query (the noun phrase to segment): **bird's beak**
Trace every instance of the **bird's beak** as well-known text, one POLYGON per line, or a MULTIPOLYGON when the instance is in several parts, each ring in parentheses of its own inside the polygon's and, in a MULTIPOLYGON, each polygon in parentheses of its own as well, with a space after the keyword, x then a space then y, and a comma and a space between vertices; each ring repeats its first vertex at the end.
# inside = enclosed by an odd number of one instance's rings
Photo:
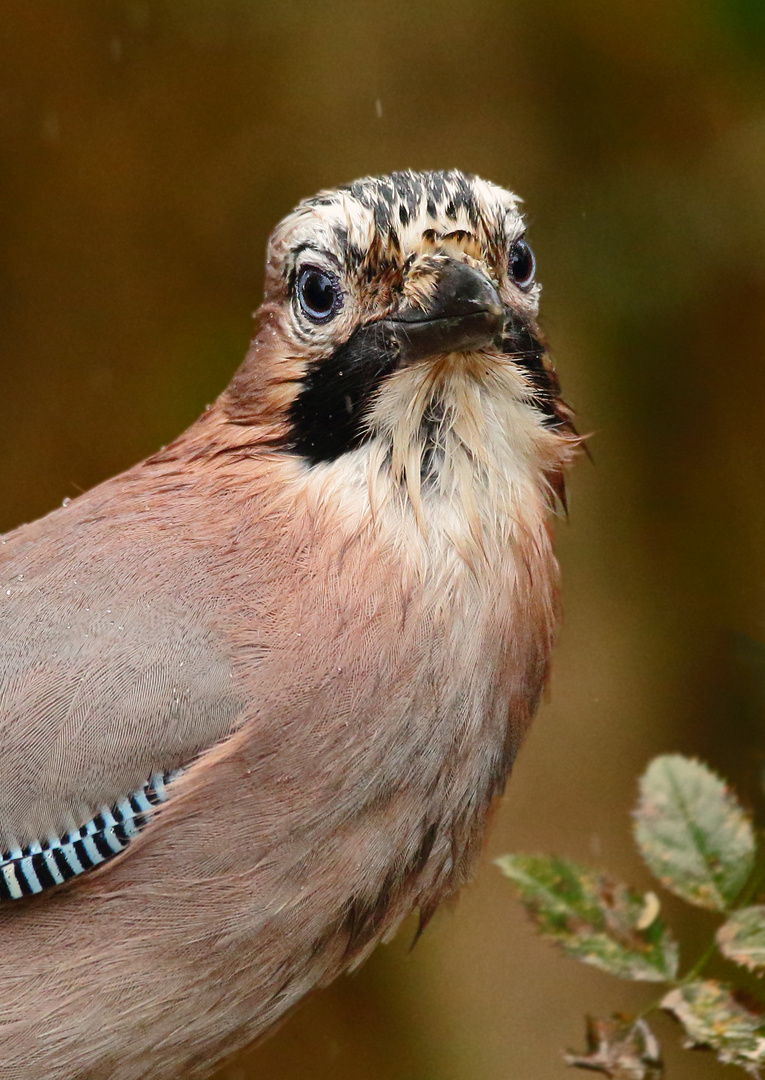
POLYGON ((503 330, 505 311, 496 287, 484 273, 464 263, 450 261, 439 270, 435 290, 424 306, 405 306, 383 323, 398 343, 401 362, 406 363, 426 358, 433 355, 480 350, 498 342, 503 330))

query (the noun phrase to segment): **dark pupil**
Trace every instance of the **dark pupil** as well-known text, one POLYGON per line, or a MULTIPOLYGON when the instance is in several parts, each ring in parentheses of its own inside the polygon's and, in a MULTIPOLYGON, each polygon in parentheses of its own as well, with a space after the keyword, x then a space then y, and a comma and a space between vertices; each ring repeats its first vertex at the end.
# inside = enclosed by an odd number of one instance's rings
POLYGON ((336 297, 336 291, 334 282, 328 275, 318 270, 303 270, 300 275, 298 289, 301 304, 308 315, 318 318, 324 318, 332 312, 336 297))
POLYGON ((524 241, 518 241, 513 247, 510 260, 510 273, 513 279, 517 284, 521 285, 529 283, 534 273, 534 258, 531 250, 528 244, 524 241))

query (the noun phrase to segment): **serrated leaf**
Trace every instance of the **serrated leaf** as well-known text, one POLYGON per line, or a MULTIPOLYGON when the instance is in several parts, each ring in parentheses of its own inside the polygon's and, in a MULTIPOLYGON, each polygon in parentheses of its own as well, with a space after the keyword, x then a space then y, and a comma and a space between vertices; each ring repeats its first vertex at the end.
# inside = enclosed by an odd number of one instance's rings
POLYGON ((587 1016, 587 1050, 583 1055, 569 1051, 564 1056, 565 1063, 570 1066, 601 1073, 615 1080, 658 1080, 665 1075, 658 1041, 646 1022, 642 1019, 634 1020, 616 1015, 609 1019, 601 1020, 587 1016))
POLYGON ((729 909, 739 895, 752 870, 755 856, 755 841, 751 823, 733 794, 720 778, 700 762, 678 755, 665 755, 653 760, 640 782, 640 798, 635 813, 635 838, 647 865, 667 889, 691 903, 709 909, 723 911, 729 909))
POLYGON ((517 887, 523 902, 543 934, 555 940, 566 954, 620 977, 644 981, 666 981, 676 977, 678 962, 677 944, 658 917, 658 905, 655 895, 640 896, 622 884, 570 861, 548 856, 506 855, 497 860, 498 867, 517 887))
POLYGON ((714 980, 690 982, 673 990, 663 998, 662 1007, 673 1014, 681 1022, 687 1033, 689 1046, 708 1046, 716 1050, 720 1062, 742 1066, 752 1077, 760 1077, 765 1058, 765 1021, 760 1014, 752 1011, 734 997, 728 986, 714 980))
POLYGON ((755 905, 737 910, 718 930, 716 937, 718 945, 723 955, 750 970, 765 967, 765 905, 755 905))

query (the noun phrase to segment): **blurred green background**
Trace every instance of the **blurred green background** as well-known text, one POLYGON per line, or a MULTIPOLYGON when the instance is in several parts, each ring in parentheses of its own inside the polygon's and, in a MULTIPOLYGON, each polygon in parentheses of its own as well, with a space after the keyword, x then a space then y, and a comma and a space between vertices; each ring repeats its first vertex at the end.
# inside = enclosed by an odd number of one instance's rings
MULTIPOLYGON (((40 514, 167 443, 222 389, 244 353, 261 286, 264 245, 270 229, 301 197, 365 174, 401 168, 462 167, 510 187, 524 196, 543 287, 543 316, 564 388, 591 440, 594 466, 583 460, 572 481, 570 519, 557 524, 566 614, 549 693, 492 830, 488 852, 548 850, 604 866, 645 888, 650 880, 631 851, 629 817, 637 776, 651 755, 669 749, 700 755, 730 776, 760 814, 765 746, 765 514, 765 364, 765 4, 760 0, 669 0, 615 4, 604 0, 427 2, 183 0, 0 0, 0 531, 40 514)), ((655 993, 577 966, 534 937, 510 889, 487 859, 477 882, 435 920, 412 953, 406 932, 357 973, 311 999, 266 1043, 227 1067, 226 1080, 265 1077, 287 1080, 553 1080, 566 1074, 558 1050, 583 1044, 582 1014, 640 1009, 655 993)), ((677 1049, 679 1031, 660 1023, 672 1080, 719 1078, 723 1067, 677 1049)), ((698 928, 695 918, 685 922, 687 960, 698 928)))

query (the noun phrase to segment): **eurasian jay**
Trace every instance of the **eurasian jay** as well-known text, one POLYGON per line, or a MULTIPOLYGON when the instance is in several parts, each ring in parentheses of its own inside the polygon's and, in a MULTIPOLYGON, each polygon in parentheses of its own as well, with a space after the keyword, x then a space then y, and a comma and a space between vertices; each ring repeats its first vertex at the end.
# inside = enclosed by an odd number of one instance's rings
POLYGON ((16 1080, 204 1076, 221 1058, 259 1036, 305 993, 361 962, 415 908, 423 921, 475 871, 489 805, 502 790, 545 683, 558 611, 558 575, 548 523, 579 442, 536 322, 539 290, 516 196, 481 179, 452 170, 368 178, 305 201, 277 227, 269 243, 264 300, 249 353, 219 400, 170 446, 49 515, 0 538, 0 934, 4 959, 0 993, 0 1077, 16 1080))

